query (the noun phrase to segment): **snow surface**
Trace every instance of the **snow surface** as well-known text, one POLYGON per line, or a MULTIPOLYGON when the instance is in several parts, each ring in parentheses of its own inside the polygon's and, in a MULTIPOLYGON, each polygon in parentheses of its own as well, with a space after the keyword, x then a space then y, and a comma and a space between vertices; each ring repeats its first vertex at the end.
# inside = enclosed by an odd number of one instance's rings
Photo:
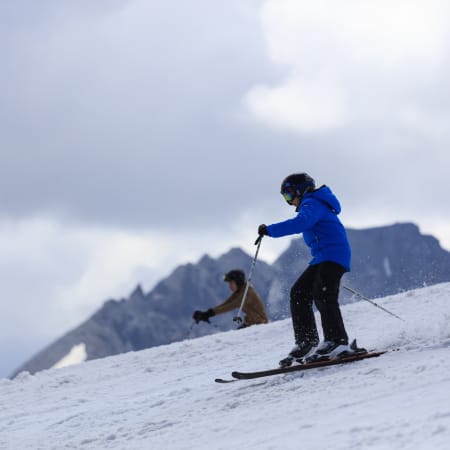
POLYGON ((0 379, 0 450, 34 449, 124 449, 128 450, 155 449, 259 449, 345 450, 364 449, 450 449, 450 282, 377 300, 379 304, 405 319, 405 323, 363 301, 342 307, 349 334, 358 337, 358 343, 371 349, 397 349, 378 358, 327 368, 223 385, 213 382, 216 377, 229 378, 230 371, 273 368, 292 346, 291 322, 287 320, 213 335, 39 373, 34 376, 22 372, 15 380, 0 379))

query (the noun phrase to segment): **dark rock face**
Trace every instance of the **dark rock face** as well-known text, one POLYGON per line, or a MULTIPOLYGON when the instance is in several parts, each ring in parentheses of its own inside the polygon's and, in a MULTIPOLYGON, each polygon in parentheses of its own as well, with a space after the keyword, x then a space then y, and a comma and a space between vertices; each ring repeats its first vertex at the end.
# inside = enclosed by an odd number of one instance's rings
MULTIPOLYGON (((194 326, 191 317, 195 309, 205 310, 223 301, 230 293, 227 286, 223 281, 223 274, 232 268, 242 268, 248 273, 253 257, 234 247, 216 260, 204 255, 198 263, 179 266, 166 278, 157 283, 153 290, 145 295, 139 285, 127 299, 109 300, 89 319, 51 344, 19 368, 13 375, 25 370, 31 373, 50 368, 68 353, 76 345, 84 342, 89 360, 142 349, 234 328, 233 313, 213 317, 211 324, 203 323, 194 326)), ((352 249, 352 271, 344 276, 342 283, 370 298, 388 295, 423 286, 450 281, 450 253, 441 248, 435 237, 420 234, 418 227, 412 224, 396 224, 389 226, 360 230, 347 230, 352 249)), ((259 259, 255 267, 252 283, 265 302, 271 321, 289 317, 289 295, 290 287, 307 265, 310 259, 309 251, 301 238, 295 237, 286 251, 271 266, 259 259)), ((341 304, 355 300, 347 291, 341 290, 341 304)))

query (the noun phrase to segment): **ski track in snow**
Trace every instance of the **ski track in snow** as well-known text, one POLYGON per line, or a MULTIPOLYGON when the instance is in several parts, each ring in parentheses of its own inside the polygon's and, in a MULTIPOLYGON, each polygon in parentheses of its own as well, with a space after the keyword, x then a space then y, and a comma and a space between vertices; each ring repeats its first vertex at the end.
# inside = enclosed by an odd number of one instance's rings
POLYGON ((286 320, 241 330, 227 332, 39 373, 33 376, 23 372, 15 380, 0 379, 0 450, 121 449, 131 450, 156 449, 259 449, 347 450, 374 449, 448 450, 450 443, 450 282, 376 300, 380 304, 406 320, 402 322, 363 301, 344 306, 343 313, 349 334, 358 338, 359 344, 370 349, 399 349, 376 358, 338 366, 222 385, 213 382, 216 377, 230 378, 231 370, 257 370, 276 367, 278 361, 292 346, 291 321, 286 320))

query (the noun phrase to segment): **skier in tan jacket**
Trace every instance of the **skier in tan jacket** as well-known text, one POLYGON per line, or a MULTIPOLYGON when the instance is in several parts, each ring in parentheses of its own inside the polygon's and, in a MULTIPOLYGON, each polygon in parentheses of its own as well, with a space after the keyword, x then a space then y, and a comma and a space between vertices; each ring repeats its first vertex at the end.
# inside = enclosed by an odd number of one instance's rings
MULTIPOLYGON (((225 313, 241 307, 243 295, 245 291, 246 283, 245 275, 243 271, 239 269, 234 269, 225 274, 224 281, 228 283, 232 294, 222 303, 205 311, 195 311, 192 318, 197 322, 202 321, 209 322, 209 318, 215 315, 225 313)), ((249 284, 246 298, 242 310, 245 315, 242 323, 238 328, 244 328, 251 325, 268 323, 268 318, 263 301, 253 287, 249 284)))

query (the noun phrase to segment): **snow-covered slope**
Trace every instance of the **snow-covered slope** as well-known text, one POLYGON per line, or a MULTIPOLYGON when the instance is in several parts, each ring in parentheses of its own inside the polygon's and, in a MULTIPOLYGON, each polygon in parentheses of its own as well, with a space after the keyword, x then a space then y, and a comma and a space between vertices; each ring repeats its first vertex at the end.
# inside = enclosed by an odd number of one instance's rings
POLYGON ((0 449, 5 450, 30 449, 124 449, 128 450, 197 449, 301 449, 306 450, 337 449, 448 449, 450 440, 450 284, 446 283, 377 300, 378 303, 404 318, 404 323, 365 302, 346 305, 343 310, 349 334, 358 338, 358 344, 373 349, 399 349, 375 359, 300 373, 222 385, 214 383, 214 377, 227 377, 233 369, 247 370, 273 367, 292 345, 291 325, 289 320, 228 332, 80 364, 75 366, 41 372, 34 376, 23 373, 13 380, 0 379, 0 449))

